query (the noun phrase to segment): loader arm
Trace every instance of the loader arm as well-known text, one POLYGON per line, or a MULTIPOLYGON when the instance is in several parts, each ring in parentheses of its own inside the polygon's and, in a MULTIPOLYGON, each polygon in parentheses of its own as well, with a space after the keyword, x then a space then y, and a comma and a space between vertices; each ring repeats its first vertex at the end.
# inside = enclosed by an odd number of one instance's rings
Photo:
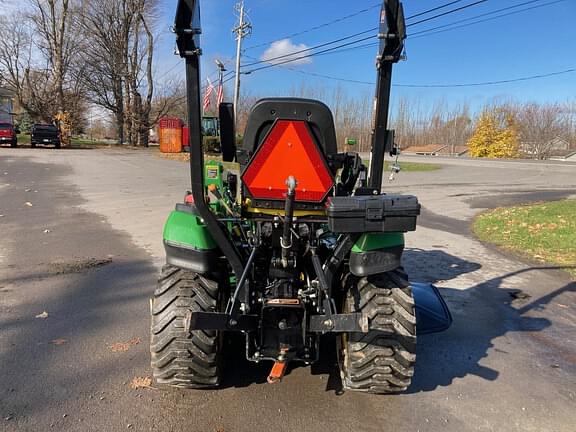
POLYGON ((218 247, 227 258, 238 279, 243 272, 244 264, 238 251, 231 242, 219 221, 206 203, 204 185, 204 159, 202 142, 200 97, 201 93, 200 82, 200 39, 201 29, 199 0, 179 0, 176 13, 174 29, 179 55, 185 59, 189 134, 191 182, 191 190, 195 206, 204 223, 207 227, 218 247))
POLYGON ((389 107, 393 64, 398 62, 401 58, 404 46, 404 41, 406 37, 404 16, 402 4, 397 0, 384 0, 381 9, 378 37, 380 41, 378 55, 376 61, 378 74, 375 101, 376 102, 372 138, 369 178, 368 184, 370 188, 375 189, 380 193, 383 174, 385 153, 393 150, 394 134, 388 127, 389 107))

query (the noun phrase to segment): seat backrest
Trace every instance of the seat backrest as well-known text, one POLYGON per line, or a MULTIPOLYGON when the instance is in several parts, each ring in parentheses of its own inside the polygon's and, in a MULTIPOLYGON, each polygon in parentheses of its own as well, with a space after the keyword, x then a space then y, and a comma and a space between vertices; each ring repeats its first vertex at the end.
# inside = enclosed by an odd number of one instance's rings
POLYGON ((245 132, 242 145, 237 151, 238 162, 242 165, 246 165, 254 153, 262 143, 275 120, 302 120, 307 122, 326 158, 337 153, 337 144, 333 117, 331 111, 324 103, 316 100, 296 98, 266 98, 258 101, 251 110, 245 132))

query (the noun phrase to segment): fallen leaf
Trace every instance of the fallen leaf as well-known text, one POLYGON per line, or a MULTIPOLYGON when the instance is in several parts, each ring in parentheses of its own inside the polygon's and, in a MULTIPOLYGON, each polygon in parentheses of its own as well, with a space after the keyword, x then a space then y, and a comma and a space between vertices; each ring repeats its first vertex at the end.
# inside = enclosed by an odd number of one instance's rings
POLYGON ((35 318, 45 319, 49 316, 47 312, 45 311, 43 311, 43 312, 35 316, 35 318))
POLYGON ((31 207, 34 205, 30 202, 26 202, 25 205, 31 207))
POLYGON ((130 387, 134 389, 144 388, 148 388, 150 387, 152 383, 152 379, 149 377, 134 377, 130 384, 130 387))
POLYGON ((110 350, 113 352, 124 352, 128 351, 131 347, 139 344, 140 342, 140 338, 135 337, 126 342, 122 342, 116 343, 109 345, 110 350))
POLYGON ((68 342, 67 339, 59 338, 51 341, 52 344, 57 345, 62 345, 67 343, 68 342))

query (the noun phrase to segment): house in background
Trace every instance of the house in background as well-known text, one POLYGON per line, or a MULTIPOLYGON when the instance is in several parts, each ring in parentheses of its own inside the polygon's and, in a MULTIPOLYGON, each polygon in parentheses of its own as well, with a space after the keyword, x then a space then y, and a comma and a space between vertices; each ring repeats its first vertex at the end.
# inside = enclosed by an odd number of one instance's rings
POLYGON ((13 96, 11 92, 5 89, 0 87, 0 122, 5 123, 13 123, 13 114, 14 110, 13 103, 13 96))
POLYGON ((439 145, 432 144, 428 145, 416 146, 411 146, 406 148, 402 150, 402 153, 407 154, 425 155, 434 156, 465 156, 468 152, 468 147, 461 145, 439 145))

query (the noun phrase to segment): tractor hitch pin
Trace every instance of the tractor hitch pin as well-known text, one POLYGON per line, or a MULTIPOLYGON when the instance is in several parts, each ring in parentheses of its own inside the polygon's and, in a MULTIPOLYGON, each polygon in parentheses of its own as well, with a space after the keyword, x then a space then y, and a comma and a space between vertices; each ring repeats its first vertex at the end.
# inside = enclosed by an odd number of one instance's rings
POLYGON ((287 365, 286 353, 288 352, 288 348, 281 348, 280 353, 277 360, 276 360, 268 377, 267 380, 268 383, 272 384, 280 382, 284 376, 286 371, 287 365))
POLYGON ((283 234, 281 239, 282 255, 282 264, 284 268, 287 268, 289 263, 289 252, 292 247, 292 229, 295 193, 297 182, 294 176, 289 176, 286 181, 286 185, 289 187, 286 195, 283 234))

